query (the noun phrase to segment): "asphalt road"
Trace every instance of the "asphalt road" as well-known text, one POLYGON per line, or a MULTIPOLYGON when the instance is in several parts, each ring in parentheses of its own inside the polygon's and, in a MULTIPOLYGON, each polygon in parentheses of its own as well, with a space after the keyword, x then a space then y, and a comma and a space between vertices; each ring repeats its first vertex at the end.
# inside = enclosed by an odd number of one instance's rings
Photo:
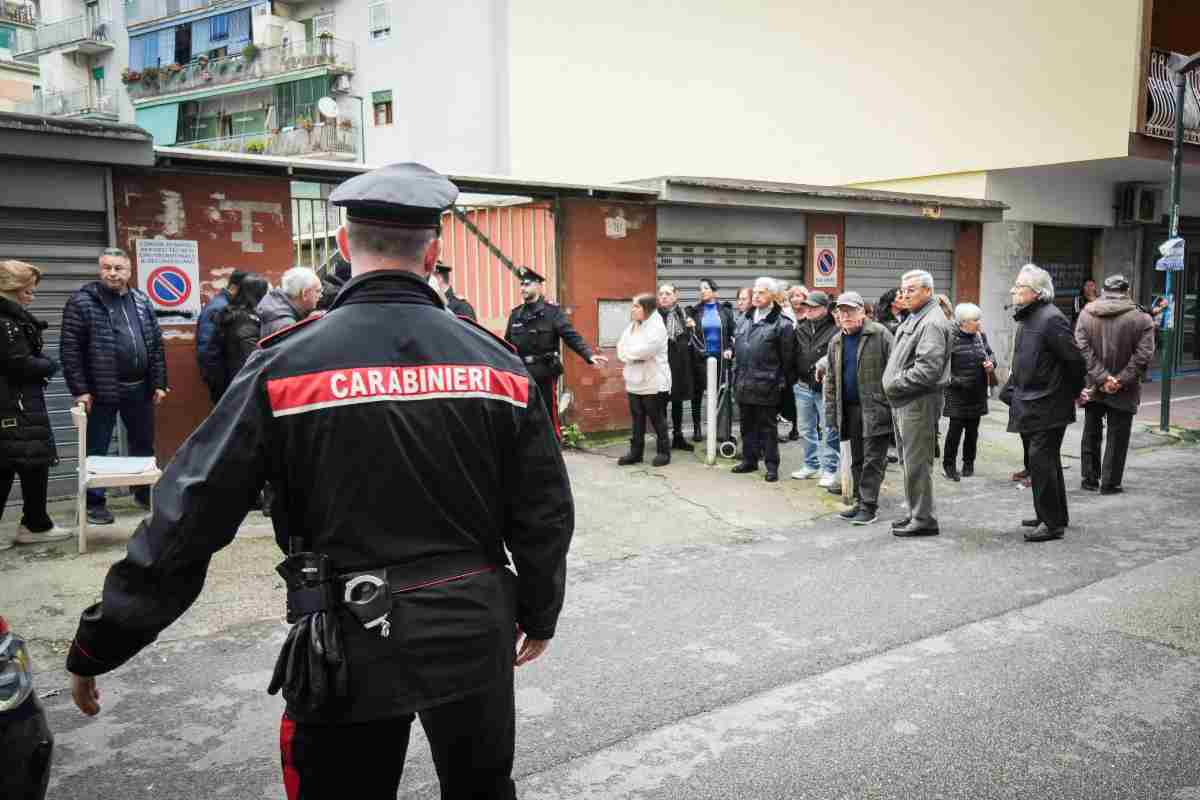
MULTIPOLYGON (((981 476, 954 486, 938 481, 942 537, 917 541, 893 538, 886 522, 855 529, 831 518, 832 500, 811 481, 770 484, 681 458, 665 469, 619 470, 605 454, 569 456, 580 512, 567 603, 557 637, 545 659, 518 671, 518 789, 524 798, 1200 798, 1200 448, 1160 445, 1131 454, 1125 495, 1106 497, 1071 490, 1073 525, 1063 541, 1034 545, 1021 541, 1018 522, 1030 509, 1029 493, 1006 479, 1019 460, 1019 448, 992 418, 985 425, 981 476)), ((91 721, 76 713, 65 693, 46 700, 58 740, 51 798, 281 798, 277 742, 281 702, 263 691, 285 630, 274 607, 222 618, 222 600, 238 610, 236 583, 215 578, 213 588, 172 634, 102 681, 104 711, 91 721)), ((417 725, 400 797, 436 798, 439 791, 417 725)), ((65 685, 60 671, 39 674, 42 691, 65 685)), ((795 468, 799 448, 787 445, 784 468, 795 468)), ((262 544, 241 536, 231 549, 262 544)))

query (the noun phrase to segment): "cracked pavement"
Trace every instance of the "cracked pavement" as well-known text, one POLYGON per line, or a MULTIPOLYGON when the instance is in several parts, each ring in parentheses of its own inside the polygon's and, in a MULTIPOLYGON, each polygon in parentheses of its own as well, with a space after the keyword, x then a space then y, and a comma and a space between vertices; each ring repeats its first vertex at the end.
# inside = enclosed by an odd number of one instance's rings
MULTIPOLYGON (((526 798, 1200 798, 1200 524, 1200 450, 1143 431, 1136 434, 1123 495, 1103 497, 1078 491, 1077 462, 1067 474, 1073 524, 1063 541, 1031 546, 1020 539, 1019 520, 1030 511, 1030 493, 1006 479, 1020 461, 1020 445, 994 413, 984 423, 976 479, 936 483, 943 536, 915 541, 892 538, 886 521, 896 517, 898 475, 889 468, 879 524, 854 529, 831 517, 842 506, 812 480, 766 484, 760 475, 736 476, 678 451, 667 468, 615 466, 624 445, 566 455, 577 500, 577 533, 570 557, 568 596, 558 635, 545 658, 518 672, 517 790, 526 798)), ((285 627, 270 526, 256 514, 218 558, 199 602, 152 647, 101 681, 105 710, 92 721, 78 715, 65 692, 45 700, 58 740, 50 798, 283 798, 276 750, 281 702, 264 691, 285 627)), ((129 534, 131 513, 81 558, 66 543, 0 552, 0 608, 34 644, 42 693, 65 686, 59 650, 129 534)), ((436 798, 437 783, 417 725, 400 797, 436 798)), ((786 444, 781 475, 799 467, 800 445, 786 444)), ((1080 424, 1071 428, 1064 455, 1077 455, 1080 424)))

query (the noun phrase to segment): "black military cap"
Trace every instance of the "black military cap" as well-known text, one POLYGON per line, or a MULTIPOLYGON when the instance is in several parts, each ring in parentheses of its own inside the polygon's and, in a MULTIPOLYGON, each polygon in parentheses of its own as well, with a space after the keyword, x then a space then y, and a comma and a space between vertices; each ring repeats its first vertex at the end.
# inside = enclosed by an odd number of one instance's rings
POLYGON ((527 281, 534 281, 540 283, 544 283, 546 279, 541 275, 527 267, 522 267, 520 274, 520 279, 522 282, 527 281))
POLYGON ((1129 289, 1131 283, 1122 275, 1118 274, 1107 277, 1104 281, 1103 285, 1104 289, 1111 291, 1125 291, 1129 289))
POLYGON ((447 276, 452 272, 452 267, 441 262, 437 262, 435 269, 438 272, 443 274, 447 276))
POLYGON ((385 166, 347 180, 336 188, 330 196, 330 204, 347 208, 348 220, 356 223, 389 227, 418 228, 440 228, 442 212, 454 203, 458 195, 458 188, 445 177, 423 165, 411 162, 385 166))

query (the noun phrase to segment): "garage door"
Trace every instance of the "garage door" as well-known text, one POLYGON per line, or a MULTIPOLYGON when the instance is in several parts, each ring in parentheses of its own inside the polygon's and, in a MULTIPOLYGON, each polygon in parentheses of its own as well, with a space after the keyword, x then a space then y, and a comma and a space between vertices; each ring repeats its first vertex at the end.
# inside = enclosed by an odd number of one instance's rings
POLYGON ((699 282, 701 278, 710 278, 720 286, 720 298, 734 302, 738 288, 752 285, 756 278, 766 276, 779 279, 791 284, 802 280, 805 249, 803 245, 770 245, 660 241, 657 246, 657 279, 659 284, 672 283, 678 288, 681 301, 688 306, 699 301, 699 282))
POLYGON ((860 293, 868 303, 875 304, 883 293, 890 289, 898 288, 903 274, 911 270, 926 270, 934 277, 935 292, 954 298, 953 275, 953 250, 937 250, 846 246, 845 251, 845 288, 860 293))
POLYGON ((1034 226, 1033 262, 1050 273, 1056 292, 1056 304, 1070 319, 1074 312, 1074 299, 1081 290, 1085 280, 1092 277, 1092 256, 1095 231, 1089 229, 1043 226, 1034 226))
MULTIPOLYGON (((104 212, 72 211, 0 207, 0 259, 16 259, 28 262, 43 269, 43 278, 38 288, 32 312, 50 325, 46 335, 46 351, 52 358, 58 359, 63 308, 69 296, 83 284, 96 278, 98 252, 107 245, 107 218, 104 212)), ((61 375, 52 380, 47 390, 47 400, 61 463, 52 469, 49 490, 50 498, 75 495, 78 438, 69 413, 71 399, 61 375)), ((10 503, 16 498, 15 490, 10 503)))

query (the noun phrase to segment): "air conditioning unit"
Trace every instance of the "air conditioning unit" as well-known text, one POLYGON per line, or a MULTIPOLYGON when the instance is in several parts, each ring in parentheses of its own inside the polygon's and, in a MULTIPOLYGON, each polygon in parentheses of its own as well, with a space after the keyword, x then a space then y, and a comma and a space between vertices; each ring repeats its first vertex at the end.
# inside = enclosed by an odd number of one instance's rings
POLYGON ((1122 225, 1151 224, 1159 222, 1162 212, 1162 190, 1152 186, 1136 183, 1118 184, 1118 223, 1122 225))
POLYGON ((337 77, 332 85, 331 91, 335 93, 347 93, 351 91, 351 84, 350 77, 346 75, 341 75, 337 77))

